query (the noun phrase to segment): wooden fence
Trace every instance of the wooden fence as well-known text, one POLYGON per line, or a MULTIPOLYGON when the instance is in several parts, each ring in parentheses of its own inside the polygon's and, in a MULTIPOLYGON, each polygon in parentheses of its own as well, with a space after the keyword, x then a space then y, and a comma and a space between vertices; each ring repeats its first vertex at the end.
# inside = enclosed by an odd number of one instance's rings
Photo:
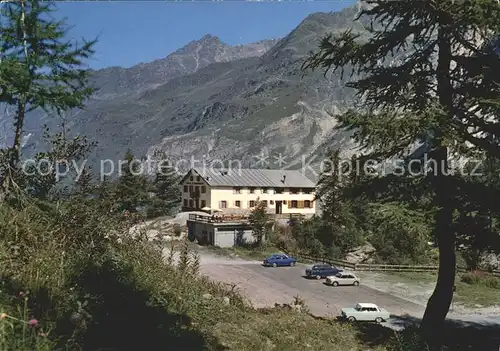
MULTIPOLYGON (((298 258, 315 262, 327 263, 333 266, 341 267, 345 269, 349 269, 355 271, 359 271, 402 272, 438 272, 439 266, 435 265, 401 265, 379 264, 370 264, 354 263, 336 259, 306 255, 301 253, 289 253, 285 250, 281 249, 286 253, 298 258)), ((486 271, 479 270, 478 272, 489 274, 500 277, 500 270, 486 271)), ((465 267, 457 267, 457 272, 462 273, 470 272, 465 267)))

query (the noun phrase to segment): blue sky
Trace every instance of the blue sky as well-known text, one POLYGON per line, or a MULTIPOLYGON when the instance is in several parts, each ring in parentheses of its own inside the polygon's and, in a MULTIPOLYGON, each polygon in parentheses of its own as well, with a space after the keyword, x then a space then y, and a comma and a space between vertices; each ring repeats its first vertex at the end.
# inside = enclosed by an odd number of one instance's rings
POLYGON ((55 17, 66 17, 68 24, 73 27, 69 33, 71 37, 77 39, 83 37, 89 40, 99 35, 100 39, 96 47, 96 54, 89 64, 94 69, 112 66, 129 67, 141 62, 148 62, 165 56, 193 40, 199 39, 206 34, 216 35, 224 42, 232 45, 248 43, 263 39, 283 37, 299 24, 309 13, 337 11, 353 4, 355 0, 338 0, 333 1, 283 2, 256 2, 230 1, 214 2, 210 1, 198 2, 127 1, 115 2, 98 1, 94 2, 72 2, 58 3, 55 17))

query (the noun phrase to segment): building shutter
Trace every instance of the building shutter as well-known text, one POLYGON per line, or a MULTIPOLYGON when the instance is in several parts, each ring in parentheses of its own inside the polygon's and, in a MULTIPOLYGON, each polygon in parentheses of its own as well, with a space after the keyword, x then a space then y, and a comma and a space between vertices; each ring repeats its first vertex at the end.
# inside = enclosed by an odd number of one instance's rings
POLYGON ((299 200, 298 202, 298 206, 296 207, 300 208, 304 208, 304 201, 303 200, 299 200))

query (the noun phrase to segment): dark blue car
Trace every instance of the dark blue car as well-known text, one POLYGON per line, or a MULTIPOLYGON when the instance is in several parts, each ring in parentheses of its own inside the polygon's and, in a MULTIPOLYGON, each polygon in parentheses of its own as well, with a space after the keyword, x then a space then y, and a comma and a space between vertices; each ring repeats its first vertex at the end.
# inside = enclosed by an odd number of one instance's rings
POLYGON ((274 254, 264 260, 263 263, 264 266, 270 266, 274 267, 281 266, 294 266, 298 260, 285 254, 274 254))
POLYGON ((325 278, 329 276, 334 276, 339 273, 343 271, 343 269, 329 265, 330 264, 314 264, 310 269, 306 269, 305 273, 308 278, 324 279, 325 278))

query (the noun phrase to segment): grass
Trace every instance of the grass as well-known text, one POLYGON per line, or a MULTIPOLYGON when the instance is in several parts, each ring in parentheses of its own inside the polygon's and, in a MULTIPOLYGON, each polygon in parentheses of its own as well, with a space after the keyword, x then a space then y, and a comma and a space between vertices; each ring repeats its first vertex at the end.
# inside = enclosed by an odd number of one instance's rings
POLYGON ((404 282, 411 282, 415 283, 417 282, 431 283, 435 282, 437 278, 437 274, 433 272, 387 272, 386 274, 389 276, 394 277, 395 280, 401 280, 404 282))
POLYGON ((219 247, 206 247, 206 250, 210 251, 217 255, 227 257, 235 257, 252 260, 262 260, 266 258, 275 253, 280 253, 280 250, 272 246, 266 246, 260 249, 254 249, 242 247, 221 248, 219 247))
MULTIPOLYGON (((315 318, 307 314, 278 309, 269 309, 265 310, 252 311, 231 320, 218 323, 215 329, 217 335, 230 350, 252 351, 257 350, 312 350, 316 351, 329 350, 333 351, 354 350, 367 350, 369 345, 361 340, 358 336, 356 327, 346 324, 323 319, 315 318)), ((388 342, 387 338, 371 350, 387 350, 384 344, 388 342)))
MULTIPOLYGON (((43 232, 39 217, 23 214, 11 222, 0 222, 7 234, 14 223, 26 239, 32 228, 37 228, 35 239, 54 243, 54 246, 38 245, 36 241, 23 243, 25 250, 29 250, 30 256, 16 256, 2 249, 8 248, 9 242, 0 239, 0 257, 9 260, 9 265, 1 265, 0 307, 9 317, 0 318, 0 347, 1 351, 20 350, 123 350, 154 349, 161 345, 173 349, 208 350, 284 350, 298 351, 309 350, 346 350, 411 351, 423 348, 400 348, 393 331, 377 325, 352 325, 322 318, 317 318, 288 306, 256 310, 236 291, 228 289, 226 285, 211 280, 198 274, 200 261, 188 242, 176 243, 180 256, 177 265, 166 260, 159 245, 132 237, 123 236, 116 242, 104 236, 90 238, 100 251, 90 247, 80 232, 67 243, 71 245, 80 238, 82 246, 56 246, 62 239, 51 232, 43 232), (27 322, 37 319, 37 327, 31 327, 27 322), (67 254, 70 261, 61 260, 67 254), (63 248, 70 251, 71 255, 64 253, 63 248)), ((270 247, 258 253, 240 248, 220 250, 225 254, 233 253, 253 257, 276 252, 276 248, 270 247)), ((81 219, 90 221, 84 231, 99 230, 103 220, 88 217, 88 213, 83 211, 81 219)), ((80 221, 70 228, 75 230, 83 225, 80 221)), ((55 217, 54 222, 67 224, 55 217)))
POLYGON ((477 285, 473 285, 462 282, 456 282, 457 289, 454 298, 454 302, 462 305, 466 307, 485 307, 496 306, 500 305, 500 290, 478 284, 477 285))
MULTIPOLYGON (((472 283, 467 283, 461 280, 469 273, 459 274, 458 273, 455 281, 456 291, 454 295, 454 303, 470 308, 477 307, 487 307, 500 305, 500 289, 485 285, 480 280, 472 283)), ((436 284, 437 274, 432 272, 392 272, 390 273, 386 273, 389 279, 394 278, 394 281, 410 284, 421 283, 432 285, 436 284)))

